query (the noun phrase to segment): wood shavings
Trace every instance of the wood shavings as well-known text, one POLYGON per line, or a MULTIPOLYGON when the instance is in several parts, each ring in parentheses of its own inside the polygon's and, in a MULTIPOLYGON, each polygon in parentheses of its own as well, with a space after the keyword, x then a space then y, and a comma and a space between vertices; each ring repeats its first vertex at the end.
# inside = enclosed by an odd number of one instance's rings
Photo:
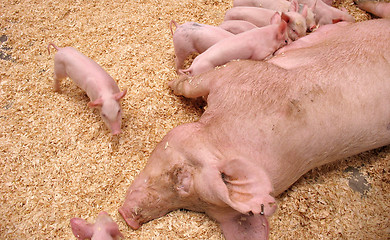
MULTIPOLYGON (((178 125, 198 120, 203 111, 194 100, 189 100, 174 96, 167 86, 168 82, 175 78, 173 45, 169 25, 171 18, 180 23, 192 21, 213 25, 221 24, 225 13, 233 4, 230 0, 174 1, 152 0, 117 1, 110 0, 96 1, 91 0, 35 1, 1 1, 0 32, 1 50, 7 57, 0 58, 0 189, 1 197, 0 220, 0 239, 74 239, 69 223, 71 217, 79 217, 91 221, 102 210, 107 211, 119 225, 121 231, 127 239, 223 239, 219 226, 203 214, 189 211, 176 211, 146 224, 136 231, 130 229, 116 211, 123 202, 127 188, 144 166, 152 150, 168 131, 178 125), (116 80, 121 89, 128 88, 128 93, 122 102, 124 115, 122 128, 123 134, 119 137, 112 137, 106 128, 97 111, 87 107, 88 97, 69 80, 64 80, 61 84, 62 93, 52 92, 54 53, 47 54, 47 45, 50 41, 61 47, 72 46, 98 63, 116 80)), ((279 211, 270 219, 271 239, 389 239, 389 218, 390 148, 386 148, 365 153, 336 164, 313 170, 300 179, 293 187, 279 197, 279 211), (348 186, 348 173, 342 171, 349 166, 357 167, 367 180, 371 188, 363 197, 348 186)), ((358 21, 368 19, 358 17, 357 8, 348 0, 339 3, 350 11, 358 21)))

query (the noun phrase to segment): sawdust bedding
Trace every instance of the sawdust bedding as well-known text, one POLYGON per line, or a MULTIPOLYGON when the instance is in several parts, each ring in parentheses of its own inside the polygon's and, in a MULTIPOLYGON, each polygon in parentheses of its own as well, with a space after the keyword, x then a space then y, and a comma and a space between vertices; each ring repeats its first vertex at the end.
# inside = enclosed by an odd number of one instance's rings
MULTIPOLYGON (((223 239, 218 225, 203 214, 183 210, 170 213, 143 226, 140 230, 134 231, 127 227, 117 212, 123 201, 127 189, 139 172, 145 165, 149 155, 155 146, 169 130, 182 123, 196 121, 202 113, 202 103, 174 96, 167 86, 167 82, 176 77, 174 69, 174 52, 168 22, 173 19, 180 23, 191 21, 214 25, 221 23, 226 10, 231 7, 231 0, 184 0, 180 1, 156 0, 111 1, 73 0, 52 1, 1 0, 0 97, 0 239, 74 239, 68 221, 73 217, 80 217, 92 222, 101 210, 105 210, 118 222, 120 229, 127 239, 223 239), (97 111, 87 108, 88 97, 69 80, 63 81, 61 94, 52 92, 53 54, 49 55, 46 46, 50 41, 60 46, 72 46, 96 61, 117 81, 121 89, 128 88, 128 93, 122 103, 124 111, 123 124, 123 134, 119 137, 111 137, 97 111)), ((271 229, 271 239, 390 239, 389 215, 390 147, 383 147, 310 172, 279 197, 279 211, 270 219, 271 229)), ((350 0, 335 3, 346 8, 359 20, 365 20, 371 17, 356 8, 350 0)))

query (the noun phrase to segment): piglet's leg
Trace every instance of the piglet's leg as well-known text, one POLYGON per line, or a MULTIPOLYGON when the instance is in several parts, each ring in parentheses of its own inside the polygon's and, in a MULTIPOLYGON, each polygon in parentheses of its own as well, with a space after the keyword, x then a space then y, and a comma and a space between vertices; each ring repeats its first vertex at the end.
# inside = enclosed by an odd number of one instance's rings
POLYGON ((66 71, 65 70, 65 66, 64 68, 63 64, 55 64, 54 67, 54 73, 53 77, 54 79, 54 83, 53 88, 54 86, 54 91, 59 92, 60 90, 60 86, 61 80, 67 77, 66 71))

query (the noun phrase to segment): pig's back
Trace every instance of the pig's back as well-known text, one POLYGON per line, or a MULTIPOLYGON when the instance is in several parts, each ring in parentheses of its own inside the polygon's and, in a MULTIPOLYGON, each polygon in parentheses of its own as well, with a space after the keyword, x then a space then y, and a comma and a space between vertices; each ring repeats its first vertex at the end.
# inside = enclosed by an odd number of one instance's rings
MULTIPOLYGON (((390 21, 377 20, 370 22, 357 24, 340 31, 340 35, 324 43, 301 53, 312 62, 304 66, 286 70, 269 63, 249 61, 241 61, 230 63, 224 68, 219 69, 215 81, 220 81, 211 89, 208 99, 209 106, 200 121, 204 122, 210 134, 224 140, 222 147, 231 146, 230 154, 247 155, 249 159, 263 165, 272 173, 288 169, 292 172, 286 178, 278 177, 275 192, 283 191, 308 170, 325 163, 385 145, 390 144, 390 81, 390 60, 389 45, 390 31, 382 31, 390 28, 390 21), (264 155, 272 157, 272 161, 268 158, 264 159, 264 155)), ((286 58, 290 56, 286 52, 286 58)))

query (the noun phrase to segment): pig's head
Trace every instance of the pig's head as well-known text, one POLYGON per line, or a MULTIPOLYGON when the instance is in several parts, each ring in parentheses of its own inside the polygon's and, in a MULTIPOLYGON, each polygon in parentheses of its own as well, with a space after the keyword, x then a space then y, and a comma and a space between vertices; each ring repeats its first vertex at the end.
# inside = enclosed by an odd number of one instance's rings
POLYGON ((251 165, 249 161, 237 158, 227 159, 209 142, 207 136, 203 133, 200 123, 192 123, 179 126, 169 132, 153 151, 146 166, 128 189, 124 204, 119 211, 129 226, 137 230, 143 223, 162 216, 171 211, 182 208, 200 212, 204 212, 221 224, 222 231, 227 239, 267 239, 268 233, 268 224, 266 216, 272 215, 276 208, 275 199, 270 195, 272 187, 267 175, 261 167, 251 165))
POLYGON ((305 19, 306 17, 306 22, 307 30, 308 32, 312 32, 317 26, 316 24, 315 15, 312 8, 308 7, 305 8, 305 6, 307 5, 302 5, 300 4, 299 12, 303 15, 306 8, 307 13, 305 19))
POLYGON ((128 90, 124 90, 124 91, 113 94, 113 95, 101 97, 95 100, 88 103, 88 106, 93 107, 95 107, 99 109, 101 116, 104 121, 106 125, 111 131, 112 135, 116 135, 121 133, 121 128, 122 110, 120 104, 120 100, 126 95, 127 91, 128 90))
POLYGON ((293 0, 291 3, 290 7, 289 12, 285 13, 282 13, 281 18, 287 23, 288 27, 288 35, 290 39, 294 41, 301 37, 306 35, 307 26, 306 21, 306 19, 308 11, 308 8, 305 4, 300 14, 298 11, 299 11, 299 5, 297 1, 293 0))
POLYGON ((107 213, 103 211, 98 216, 94 224, 89 223, 83 219, 77 218, 72 218, 70 221, 71 226, 74 236, 80 240, 88 239, 95 240, 112 240, 117 239, 124 236, 120 232, 118 226, 107 213))

